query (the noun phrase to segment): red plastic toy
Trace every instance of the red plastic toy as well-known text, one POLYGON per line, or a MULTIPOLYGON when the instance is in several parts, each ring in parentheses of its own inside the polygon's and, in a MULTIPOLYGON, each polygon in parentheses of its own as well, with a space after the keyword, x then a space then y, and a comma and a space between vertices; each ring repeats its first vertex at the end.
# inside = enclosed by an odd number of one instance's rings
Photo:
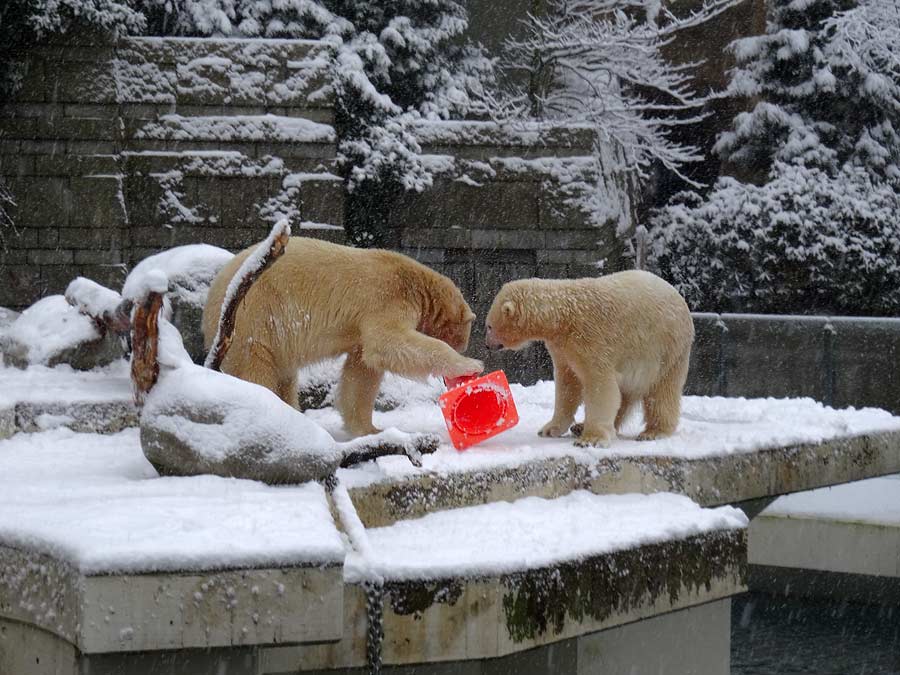
POLYGON ((502 371, 495 371, 483 376, 465 376, 444 381, 449 390, 439 397, 439 402, 452 443, 459 450, 463 450, 494 436, 516 425, 519 420, 518 414, 506 376, 502 371))

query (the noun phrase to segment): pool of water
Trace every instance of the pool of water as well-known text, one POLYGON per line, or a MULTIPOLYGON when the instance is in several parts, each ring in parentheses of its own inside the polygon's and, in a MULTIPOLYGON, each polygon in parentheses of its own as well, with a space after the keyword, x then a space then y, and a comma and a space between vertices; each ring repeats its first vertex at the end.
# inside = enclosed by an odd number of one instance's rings
POLYGON ((832 675, 900 675, 900 608, 835 601, 812 600, 755 593, 747 593, 733 598, 732 607, 731 675, 776 675, 799 674, 832 675))

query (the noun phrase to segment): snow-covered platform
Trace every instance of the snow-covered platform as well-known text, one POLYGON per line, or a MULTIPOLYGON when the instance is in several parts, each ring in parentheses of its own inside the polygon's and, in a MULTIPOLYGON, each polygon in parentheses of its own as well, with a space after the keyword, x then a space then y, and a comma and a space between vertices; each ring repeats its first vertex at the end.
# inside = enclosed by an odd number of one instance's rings
POLYGON ((782 590, 789 582, 796 593, 880 602, 896 602, 900 596, 900 475, 892 475, 780 497, 756 518, 750 528, 749 560, 761 587, 776 591, 782 590))
POLYGON ((50 368, 43 366, 32 366, 24 370, 0 366, 0 439, 10 436, 17 431, 32 432, 63 426, 79 432, 94 433, 112 433, 138 425, 138 415, 133 403, 128 364, 123 360, 106 367, 90 371, 78 371, 66 366, 50 368))
POLYGON ((275 488, 248 481, 211 477, 159 478, 141 453, 136 429, 101 436, 57 429, 0 440, 0 489, 5 499, 0 514, 0 625, 26 625, 54 636, 57 652, 66 645, 86 666, 135 653, 197 648, 254 649, 260 661, 293 658, 307 669, 366 665, 368 637, 366 583, 378 582, 384 640, 381 650, 386 664, 497 658, 672 611, 722 600, 743 589, 747 518, 735 508, 703 509, 679 494, 598 496, 582 490, 553 500, 532 498, 445 511, 382 528, 363 529, 344 486, 338 484, 331 498, 319 484, 275 488))
MULTIPOLYGON (((258 674, 365 666, 372 641, 370 615, 379 617, 384 639, 376 644, 386 665, 517 658, 529 650, 572 650, 586 654, 612 641, 631 645, 623 664, 645 651, 635 646, 646 637, 634 622, 665 622, 670 637, 684 626, 718 626, 730 596, 744 590, 747 554, 746 516, 732 507, 702 508, 900 471, 900 419, 877 410, 833 411, 808 400, 686 399, 682 426, 674 438, 648 443, 633 441, 641 422, 634 418, 610 449, 576 449, 571 438, 541 439, 535 433, 552 412, 552 383, 513 388, 522 422, 509 432, 461 454, 445 444, 415 468, 406 457, 387 457, 339 471, 331 493, 317 483, 275 488, 250 481, 214 477, 160 478, 141 452, 138 430, 104 422, 104 405, 133 412, 123 363, 82 374, 65 368, 0 369, 3 406, 14 411, 13 435, 0 443, 0 633, 57 655, 61 673, 116 671, 157 654, 203 649, 220 660, 250 654, 244 672, 258 674), (672 611, 694 618, 669 622, 672 611), (72 414, 82 406, 97 416, 72 414)), ((433 400, 434 386, 410 386, 385 398, 400 406, 374 416, 378 426, 442 434, 443 420, 433 400)), ((326 408, 305 413, 340 439, 338 414, 326 408)), ((17 667, 22 650, 0 650, 0 669, 17 667)), ((693 667, 699 672, 727 672, 727 665, 693 667)), ((727 630, 715 642, 727 646, 727 630)))
MULTIPOLYGON (((553 383, 546 382, 530 387, 512 386, 521 419, 519 426, 461 454, 447 445, 423 459, 423 466, 417 469, 401 458, 381 458, 373 465, 340 471, 365 525, 377 526, 420 515, 432 510, 537 495, 551 498, 581 488, 600 494, 671 491, 684 494, 702 505, 733 504, 900 471, 900 419, 880 410, 833 410, 810 399, 754 399, 685 397, 681 426, 674 437, 648 443, 633 440, 641 428, 639 415, 627 422, 621 438, 608 449, 578 450, 570 437, 551 439, 538 438, 537 431, 552 415, 553 383)), ((443 420, 437 407, 427 400, 376 415, 375 424, 442 434, 443 420)), ((335 434, 339 433, 339 419, 332 409, 308 412, 335 434)))

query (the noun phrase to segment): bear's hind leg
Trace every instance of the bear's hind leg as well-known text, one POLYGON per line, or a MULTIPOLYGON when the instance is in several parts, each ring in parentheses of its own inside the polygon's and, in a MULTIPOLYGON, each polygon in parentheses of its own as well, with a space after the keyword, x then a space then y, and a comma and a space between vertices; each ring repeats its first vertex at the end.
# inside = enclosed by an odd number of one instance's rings
POLYGON ((616 435, 615 426, 615 420, 621 404, 621 395, 614 372, 599 372, 588 374, 583 383, 585 406, 585 420, 579 436, 575 443, 578 447, 588 447, 593 446, 608 447, 616 435))
POLYGON ((342 417, 346 429, 354 438, 380 432, 373 424, 372 417, 374 405, 384 372, 368 367, 362 360, 361 350, 357 349, 348 354, 342 371, 336 406, 342 417))
POLYGON ((582 401, 582 385, 576 374, 560 355, 551 350, 550 351, 554 366, 555 401, 553 418, 539 430, 538 435, 544 437, 560 437, 568 431, 574 420, 574 415, 582 401))
POLYGON ((645 421, 645 428, 636 439, 643 441, 656 439, 671 436, 675 431, 679 423, 682 391, 687 377, 689 362, 689 351, 653 386, 643 400, 643 405, 645 421))

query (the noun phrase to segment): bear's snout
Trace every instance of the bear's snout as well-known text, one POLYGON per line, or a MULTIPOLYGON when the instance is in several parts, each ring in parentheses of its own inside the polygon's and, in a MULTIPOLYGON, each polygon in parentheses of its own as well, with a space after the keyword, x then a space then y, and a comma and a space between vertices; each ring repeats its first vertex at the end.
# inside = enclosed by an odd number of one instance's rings
POLYGON ((486 347, 490 350, 498 350, 503 349, 504 345, 496 336, 494 332, 490 326, 488 326, 486 331, 485 342, 486 347))

